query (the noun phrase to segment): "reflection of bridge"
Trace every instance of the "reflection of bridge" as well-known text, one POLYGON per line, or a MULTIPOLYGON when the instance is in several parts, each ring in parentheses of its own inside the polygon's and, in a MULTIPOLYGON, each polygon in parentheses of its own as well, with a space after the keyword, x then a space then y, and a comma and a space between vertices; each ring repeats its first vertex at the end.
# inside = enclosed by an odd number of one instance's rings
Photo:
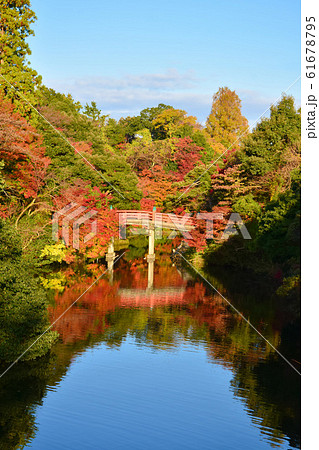
MULTIPOLYGON (((125 239, 126 235, 126 225, 141 226, 146 229, 146 233, 149 237, 149 245, 147 257, 148 265, 148 288, 153 287, 154 277, 155 245, 155 236, 160 237, 162 236, 161 231, 163 229, 168 229, 181 232, 187 237, 189 232, 195 227, 194 221, 189 215, 180 216, 173 214, 162 213, 146 211, 128 210, 119 210, 117 213, 119 217, 119 226, 120 236, 125 239)), ((114 245, 114 240, 112 240, 109 245, 106 257, 108 268, 112 272, 115 258, 114 245)))
POLYGON ((185 288, 181 287, 180 288, 168 287, 170 288, 156 289, 151 289, 149 288, 145 290, 139 289, 126 289, 121 288, 117 291, 121 299, 121 304, 124 306, 149 306, 147 307, 159 306, 169 304, 178 304, 185 303, 184 296, 185 288))

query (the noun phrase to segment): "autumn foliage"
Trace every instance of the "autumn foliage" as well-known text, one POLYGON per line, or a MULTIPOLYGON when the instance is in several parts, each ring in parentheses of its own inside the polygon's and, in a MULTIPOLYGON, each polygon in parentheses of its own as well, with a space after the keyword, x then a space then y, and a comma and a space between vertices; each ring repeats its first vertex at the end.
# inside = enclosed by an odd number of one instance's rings
POLYGON ((5 177, 5 191, 9 193, 18 199, 21 196, 26 199, 31 198, 36 198, 45 184, 48 174, 48 167, 52 161, 46 155, 42 137, 37 132, 19 113, 15 112, 13 105, 2 97, 0 97, 0 158, 4 163, 3 174, 5 177))

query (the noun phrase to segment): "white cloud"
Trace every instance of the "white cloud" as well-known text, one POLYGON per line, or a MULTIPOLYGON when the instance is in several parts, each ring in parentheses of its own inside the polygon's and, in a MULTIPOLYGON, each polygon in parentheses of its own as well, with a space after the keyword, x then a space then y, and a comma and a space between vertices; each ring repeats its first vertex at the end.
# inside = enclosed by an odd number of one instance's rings
POLYGON ((74 98, 84 104, 95 100, 99 108, 108 113, 115 116, 138 114, 141 109, 163 103, 169 104, 175 107, 187 109, 190 114, 201 113, 202 109, 208 109, 211 101, 211 96, 198 92, 199 88, 199 81, 192 70, 182 74, 173 68, 164 73, 133 75, 127 75, 121 78, 101 77, 90 77, 83 79, 55 80, 48 80, 47 84, 51 87, 61 92, 71 93, 74 98))
MULTIPOLYGON (((136 115, 144 108, 155 106, 160 103, 168 104, 178 108, 186 110, 189 114, 194 115, 203 123, 210 111, 213 93, 218 90, 218 86, 212 86, 211 92, 207 86, 208 79, 205 83, 196 76, 195 71, 189 71, 182 73, 175 69, 171 69, 163 73, 132 75, 127 75, 120 78, 108 77, 88 77, 83 79, 47 80, 47 85, 61 92, 71 93, 74 98, 83 104, 95 101, 102 111, 118 119, 120 116, 136 115)), ((247 89, 235 89, 242 101, 242 110, 251 125, 277 98, 267 96, 255 91, 247 89)))
POLYGON ((192 89, 199 82, 195 75, 194 71, 188 71, 184 73, 180 73, 175 69, 171 69, 163 73, 132 75, 127 75, 120 78, 98 76, 81 79, 74 78, 74 79, 60 81, 56 80, 51 80, 51 83, 58 85, 65 85, 81 91, 88 89, 97 91, 112 90, 118 91, 139 90, 164 91, 188 89, 192 89))

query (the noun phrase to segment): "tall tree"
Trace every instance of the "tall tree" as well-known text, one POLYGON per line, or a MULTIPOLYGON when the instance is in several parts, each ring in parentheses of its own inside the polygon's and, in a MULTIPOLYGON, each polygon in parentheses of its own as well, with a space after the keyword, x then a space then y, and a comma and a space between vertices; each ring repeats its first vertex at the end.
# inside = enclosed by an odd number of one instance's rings
POLYGON ((26 41, 29 36, 34 35, 31 25, 36 19, 35 13, 30 9, 30 0, 13 0, 9 2, 5 0, 0 0, 0 8, 1 12, 0 19, 0 76, 0 91, 14 102, 18 111, 25 116, 33 115, 32 108, 27 102, 30 102, 33 107, 36 103, 35 94, 35 87, 41 83, 41 77, 29 65, 27 58, 31 53, 28 43, 26 41), (22 97, 19 92, 26 98, 27 103, 22 97))
POLYGON ((248 131, 248 122, 241 112, 241 101, 235 91, 231 91, 228 87, 222 87, 214 94, 211 112, 207 119, 206 126, 209 133, 215 141, 222 144, 227 148, 233 145, 239 146, 240 140, 248 131))
MULTIPOLYGON (((253 131, 244 141, 244 146, 239 156, 243 164, 243 168, 246 174, 251 177, 256 176, 261 176, 278 169, 284 163, 288 163, 283 159, 288 148, 294 150, 294 153, 300 153, 300 143, 301 121, 300 111, 296 111, 293 97, 284 95, 278 103, 270 107, 270 118, 263 118, 257 125, 253 131)), ((292 160, 292 156, 288 159, 292 160)))

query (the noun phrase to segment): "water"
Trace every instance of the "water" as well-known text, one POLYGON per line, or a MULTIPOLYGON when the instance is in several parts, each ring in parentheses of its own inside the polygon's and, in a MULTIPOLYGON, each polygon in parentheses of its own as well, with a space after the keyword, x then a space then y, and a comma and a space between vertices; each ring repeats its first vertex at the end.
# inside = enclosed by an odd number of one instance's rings
MULTIPOLYGON (((299 376, 256 333, 246 322, 238 317, 217 294, 209 291, 201 280, 172 265, 170 259, 163 256, 155 263, 153 288, 148 288, 148 269, 141 259, 136 262, 119 261, 112 278, 105 276, 84 295, 55 325, 62 338, 47 357, 33 362, 17 364, 1 379, 0 392, 1 397, 0 448, 64 449, 267 449, 272 448, 289 449, 300 448, 299 397, 299 376)), ((210 279, 214 285, 284 354, 298 366, 298 330, 294 324, 294 311, 288 311, 270 297, 267 283, 263 286, 253 280, 224 272, 210 279)), ((92 265, 93 275, 64 273, 70 284, 63 292, 57 293, 50 309, 51 321, 55 320, 77 298, 87 289, 101 271, 101 267, 92 265)))

